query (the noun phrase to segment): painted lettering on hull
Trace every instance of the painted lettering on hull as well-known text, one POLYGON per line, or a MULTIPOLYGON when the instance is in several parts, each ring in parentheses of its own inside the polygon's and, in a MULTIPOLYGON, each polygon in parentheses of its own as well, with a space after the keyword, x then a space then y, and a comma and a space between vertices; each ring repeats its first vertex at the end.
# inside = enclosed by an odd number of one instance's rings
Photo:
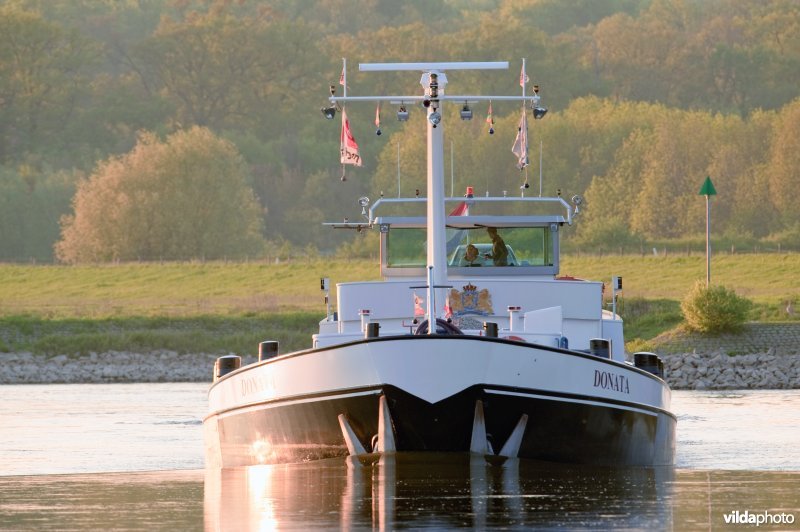
POLYGON ((630 394, 629 382, 627 376, 606 371, 594 370, 594 387, 606 390, 611 390, 622 393, 630 394))
POLYGON ((273 393, 275 387, 272 378, 265 378, 261 376, 257 376, 253 377, 243 377, 240 383, 240 393, 242 398, 252 394, 266 392, 273 393))

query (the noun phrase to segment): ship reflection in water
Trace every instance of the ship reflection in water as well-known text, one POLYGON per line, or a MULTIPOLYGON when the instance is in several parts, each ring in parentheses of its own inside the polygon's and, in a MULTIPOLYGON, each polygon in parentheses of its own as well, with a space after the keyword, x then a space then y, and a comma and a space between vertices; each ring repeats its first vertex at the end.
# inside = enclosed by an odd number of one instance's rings
POLYGON ((548 526, 627 528, 671 527, 673 522, 671 497, 674 475, 673 468, 586 468, 575 466, 556 466, 515 459, 490 463, 482 456, 403 453, 363 459, 331 460, 309 464, 256 466, 206 471, 205 514, 206 529, 227 530, 268 530, 288 526, 306 529, 329 527, 344 529, 394 529, 399 527, 478 528, 548 526))
POLYGON ((357 461, 329 460, 305 464, 258 466, 206 471, 205 500, 205 530, 342 529, 372 529, 423 528, 528 529, 532 528, 605 529, 722 529, 734 513, 784 515, 783 528, 794 528, 800 520, 800 472, 675 470, 671 468, 595 468, 553 465, 522 460, 488 463, 481 456, 401 453, 357 461))
POLYGON ((421 528, 529 529, 533 528, 661 530, 723 529, 758 514, 784 519, 776 528, 795 530, 800 522, 800 471, 711 471, 663 468, 589 468, 577 466, 558 466, 526 461, 487 464, 483 458, 471 459, 469 455, 416 455, 400 453, 353 463, 340 459, 301 464, 246 467, 222 470, 27 476, 0 476, 0 529, 64 530, 68 529, 201 530, 235 531, 284 529, 303 530, 345 530, 421 528))

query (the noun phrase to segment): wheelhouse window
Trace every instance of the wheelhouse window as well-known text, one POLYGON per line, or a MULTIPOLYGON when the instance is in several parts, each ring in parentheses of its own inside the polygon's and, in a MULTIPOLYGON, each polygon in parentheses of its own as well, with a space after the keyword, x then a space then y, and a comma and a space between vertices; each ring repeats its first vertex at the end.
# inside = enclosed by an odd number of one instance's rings
MULTIPOLYGON (((553 234, 550 227, 499 227, 494 230, 488 226, 464 229, 448 228, 446 238, 448 268, 477 267, 521 267, 554 266, 553 234)), ((426 242, 427 238, 426 230, 422 228, 391 228, 385 235, 385 266, 391 268, 424 268, 427 260, 426 242)))
POLYGON ((392 268, 425 268, 427 260, 427 251, 426 247, 427 235, 426 229, 414 228, 392 228, 386 235, 386 266, 392 268))
POLYGON ((507 228, 497 228, 483 227, 467 229, 448 229, 448 265, 449 267, 553 266, 553 249, 550 229, 545 227, 507 228))

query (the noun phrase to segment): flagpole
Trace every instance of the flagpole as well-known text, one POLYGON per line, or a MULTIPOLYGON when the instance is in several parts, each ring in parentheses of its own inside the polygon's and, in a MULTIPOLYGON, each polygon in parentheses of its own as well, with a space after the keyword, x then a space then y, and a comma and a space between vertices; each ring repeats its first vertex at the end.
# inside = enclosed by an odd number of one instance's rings
POLYGON ((398 194, 398 198, 402 197, 401 196, 401 186, 400 163, 400 143, 398 139, 397 148, 397 180, 398 194))
POLYGON ((346 58, 342 58, 343 64, 342 74, 343 88, 343 95, 346 99, 347 95, 347 83, 346 62, 346 58))
POLYGON ((528 167, 525 167, 525 180, 523 184, 524 185, 520 187, 521 189, 521 197, 525 198, 524 197, 525 184, 529 183, 528 182, 528 167))
POLYGON ((451 141, 451 162, 450 160, 451 166, 451 190, 450 197, 454 197, 454 144, 452 140, 451 141))
POLYGON ((543 142, 540 138, 540 149, 539 172, 539 197, 542 197, 542 182, 543 176, 542 172, 543 156, 543 142))

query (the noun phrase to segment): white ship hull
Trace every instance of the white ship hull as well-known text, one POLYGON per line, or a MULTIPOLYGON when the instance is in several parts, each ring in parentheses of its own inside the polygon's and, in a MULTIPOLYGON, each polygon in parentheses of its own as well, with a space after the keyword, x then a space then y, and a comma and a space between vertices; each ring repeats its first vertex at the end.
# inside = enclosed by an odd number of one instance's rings
POLYGON ((390 449, 398 451, 436 451, 498 453, 509 447, 517 457, 557 462, 617 465, 672 465, 674 457, 676 419, 669 411, 670 391, 662 379, 630 365, 584 353, 495 338, 468 336, 434 335, 371 338, 337 346, 289 354, 242 368, 221 378, 209 391, 210 414, 205 421, 208 465, 220 467, 303 461, 348 455, 348 445, 341 415, 363 452, 370 452, 379 445, 381 398, 385 399, 390 449), (519 425, 515 444, 511 435, 519 425))

